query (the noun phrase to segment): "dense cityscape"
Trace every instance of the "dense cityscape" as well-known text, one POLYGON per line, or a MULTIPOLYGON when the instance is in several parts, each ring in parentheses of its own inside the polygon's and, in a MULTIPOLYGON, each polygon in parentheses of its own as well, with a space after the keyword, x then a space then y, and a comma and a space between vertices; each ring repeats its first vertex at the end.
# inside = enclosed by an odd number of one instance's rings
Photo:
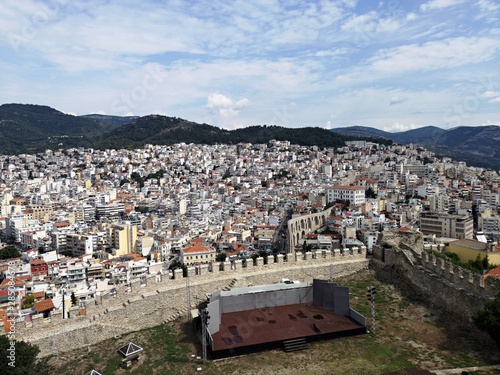
POLYGON ((4 328, 7 333, 14 313, 17 324, 30 325, 38 318, 49 319, 57 313, 68 319, 75 308, 89 306, 119 292, 132 292, 132 283, 145 284, 152 277, 170 279, 214 271, 223 262, 234 268, 250 262, 290 262, 303 252, 359 253, 369 257, 381 233, 394 230, 422 233, 426 249, 447 249, 458 254, 464 263, 487 255, 490 267, 483 271, 494 276, 499 272, 492 266, 500 264, 499 231, 500 178, 496 172, 439 157, 417 145, 382 145, 365 141, 353 141, 340 148, 305 147, 274 140, 266 144, 206 145, 181 143, 170 146, 150 145, 134 150, 63 149, 41 153, 1 156, 1 227, 3 260, 1 264, 2 283, 0 288, 4 328), (327 212, 326 224, 291 232, 286 222, 327 212))
MULTIPOLYGON (((468 167, 463 163, 437 158, 430 152, 415 146, 384 146, 362 141, 335 150, 291 145, 287 142, 272 141, 268 144, 207 145, 179 144, 172 146, 149 146, 135 151, 79 149, 51 151, 35 155, 2 156, 0 160, 1 174, 1 225, 3 244, 15 244, 22 254, 15 264, 15 276, 20 283, 18 304, 29 293, 52 296, 56 308, 61 308, 60 286, 64 285, 79 298, 94 298, 96 292, 109 289, 114 284, 158 272, 172 275, 173 266, 208 264, 227 257, 233 260, 263 254, 292 253, 306 241, 309 248, 337 248, 366 245, 369 252, 381 231, 403 227, 421 231, 432 242, 435 238, 481 240, 487 250, 494 250, 499 234, 500 178, 496 172, 468 167), (292 249, 281 223, 288 218, 320 211, 335 205, 328 222, 329 237, 306 232, 293 241, 292 249), (111 282, 97 283, 105 275, 111 282)), ((500 264, 493 253, 489 261, 500 264)), ((2 270, 4 280, 7 269, 6 260, 2 270)), ((28 308, 23 314, 36 313, 28 308)))

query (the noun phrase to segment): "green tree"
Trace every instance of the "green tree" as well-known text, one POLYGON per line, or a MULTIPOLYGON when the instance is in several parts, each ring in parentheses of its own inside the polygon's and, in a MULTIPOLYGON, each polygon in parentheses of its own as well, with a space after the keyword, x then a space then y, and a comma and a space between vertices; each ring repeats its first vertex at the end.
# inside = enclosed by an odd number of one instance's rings
POLYGON ((8 245, 1 249, 0 250, 0 259, 4 260, 7 259, 12 258, 16 258, 20 257, 21 254, 20 253, 15 246, 11 245, 8 245))
POLYGON ((22 303, 22 308, 25 309, 33 307, 35 300, 34 296, 32 294, 28 294, 24 299, 22 303))
POLYGON ((495 298, 492 300, 487 301, 482 309, 477 310, 473 316, 473 320, 477 327, 482 330, 488 333, 500 348, 500 292, 498 292, 495 298))
POLYGON ((134 180, 139 184, 140 188, 144 187, 144 180, 140 174, 136 172, 132 172, 130 177, 134 180))
POLYGON ((1 335, 0 338, 0 353, 2 353, 2 357, 0 361, 0 373, 3 375, 30 375, 34 374, 41 375, 49 375, 50 369, 46 359, 41 360, 37 360, 37 356, 39 352, 39 348, 35 345, 22 341, 11 342, 8 336, 1 335), (12 342, 15 345, 11 345, 12 342))
POLYGON ((451 261, 455 263, 459 263, 460 261, 459 255, 454 252, 447 252, 445 253, 444 253, 451 261))
POLYGON ((171 270, 179 269, 179 268, 183 270, 183 277, 187 277, 187 265, 183 263, 179 260, 175 260, 170 263, 169 268, 171 270))
POLYGON ((468 268, 475 272, 482 273, 490 268, 489 265, 489 259, 487 255, 483 258, 482 258, 479 253, 476 258, 473 260, 469 260, 467 264, 468 264, 468 268))
POLYGON ((378 195, 374 192, 373 188, 369 187, 365 190, 365 197, 368 198, 376 198, 377 196, 378 195))
POLYGON ((216 261, 219 262, 223 262, 225 261, 227 256, 226 255, 226 254, 221 252, 216 255, 216 261))

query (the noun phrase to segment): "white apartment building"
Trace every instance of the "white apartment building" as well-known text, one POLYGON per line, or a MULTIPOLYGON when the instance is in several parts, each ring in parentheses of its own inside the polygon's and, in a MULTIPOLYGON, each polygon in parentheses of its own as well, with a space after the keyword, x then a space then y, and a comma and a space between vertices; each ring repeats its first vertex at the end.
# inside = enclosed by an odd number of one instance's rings
POLYGON ((338 185, 327 188, 327 203, 335 202, 337 200, 349 200, 350 204, 355 206, 360 205, 365 203, 365 191, 364 187, 360 186, 351 186, 338 185))

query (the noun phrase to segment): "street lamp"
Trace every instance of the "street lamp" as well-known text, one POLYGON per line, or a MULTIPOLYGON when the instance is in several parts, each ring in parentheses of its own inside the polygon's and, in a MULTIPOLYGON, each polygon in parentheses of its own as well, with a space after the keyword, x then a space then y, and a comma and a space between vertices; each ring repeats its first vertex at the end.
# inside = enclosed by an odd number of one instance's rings
POLYGON ((371 303, 371 319, 372 331, 375 335, 376 331, 376 327, 375 310, 375 298, 376 290, 375 286, 370 286, 368 287, 367 288, 367 295, 368 301, 372 302, 371 303))

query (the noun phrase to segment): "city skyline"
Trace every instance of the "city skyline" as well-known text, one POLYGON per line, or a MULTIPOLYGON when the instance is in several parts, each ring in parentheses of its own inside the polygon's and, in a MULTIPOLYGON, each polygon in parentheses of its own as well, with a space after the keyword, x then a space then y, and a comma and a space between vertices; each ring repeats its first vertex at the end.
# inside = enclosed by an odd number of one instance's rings
POLYGON ((372 2, 351 0, 300 2, 261 1, 255 2, 221 2, 98 1, 90 5, 82 1, 55 0, 18 2, 8 0, 1 6, 1 57, 3 90, 0 103, 24 103, 48 105, 64 112, 79 115, 94 113, 117 115, 145 115, 153 113, 180 117, 229 129, 258 124, 273 124, 291 127, 317 126, 331 128, 356 125, 371 126, 387 131, 403 131, 430 125, 438 126, 445 129, 465 125, 500 124, 500 75, 497 68, 500 61, 500 29, 494 26, 500 17, 500 5, 492 1, 435 0, 411 2, 372 2))

